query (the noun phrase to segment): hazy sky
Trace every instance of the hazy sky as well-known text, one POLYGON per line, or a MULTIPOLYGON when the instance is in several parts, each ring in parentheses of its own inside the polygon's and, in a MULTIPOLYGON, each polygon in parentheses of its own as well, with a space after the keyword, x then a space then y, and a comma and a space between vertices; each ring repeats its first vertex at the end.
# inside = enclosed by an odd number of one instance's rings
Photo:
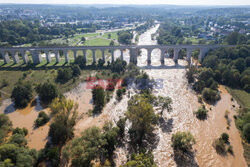
POLYGON ((186 5, 250 5, 250 0, 0 0, 0 3, 23 3, 42 4, 167 4, 186 5))

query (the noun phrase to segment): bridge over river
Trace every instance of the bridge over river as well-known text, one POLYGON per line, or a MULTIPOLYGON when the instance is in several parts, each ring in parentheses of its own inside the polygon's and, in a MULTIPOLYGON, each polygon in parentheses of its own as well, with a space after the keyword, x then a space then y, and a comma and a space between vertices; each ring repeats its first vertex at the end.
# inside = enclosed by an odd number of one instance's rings
POLYGON ((62 57, 64 57, 66 63, 70 62, 69 51, 73 51, 75 60, 79 54, 77 54, 80 50, 83 54, 85 61, 87 60, 86 55, 86 51, 89 50, 93 53, 93 63, 96 63, 96 51, 100 50, 102 53, 102 58, 104 62, 106 62, 105 55, 105 50, 109 50, 111 54, 111 61, 114 62, 114 53, 116 50, 120 50, 120 57, 123 61, 123 51, 128 50, 129 52, 129 61, 137 64, 137 58, 139 55, 141 49, 147 49, 147 62, 149 66, 151 63, 151 54, 154 49, 161 49, 161 59, 160 57, 161 64, 164 64, 164 60, 165 54, 169 52, 172 48, 173 52, 173 60, 178 63, 179 55, 179 51, 182 49, 186 49, 186 57, 187 61, 191 60, 192 51, 197 49, 201 51, 198 57, 199 61, 203 59, 208 51, 211 50, 222 47, 234 47, 231 45, 122 45, 120 46, 77 46, 71 47, 73 46, 49 47, 4 47, 0 48, 0 52, 6 64, 10 63, 11 59, 9 58, 12 57, 14 63, 18 64, 20 61, 19 55, 22 57, 24 63, 28 63, 30 61, 28 55, 28 51, 31 55, 34 64, 40 64, 42 61, 42 54, 45 54, 47 63, 49 63, 52 61, 51 56, 53 53, 55 56, 57 64, 60 62, 62 57))

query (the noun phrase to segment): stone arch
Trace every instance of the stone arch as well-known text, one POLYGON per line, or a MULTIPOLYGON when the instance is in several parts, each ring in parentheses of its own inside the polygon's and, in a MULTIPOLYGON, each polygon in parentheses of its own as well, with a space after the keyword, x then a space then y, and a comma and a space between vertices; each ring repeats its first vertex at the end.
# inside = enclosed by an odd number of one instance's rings
POLYGON ((125 49, 121 49, 121 50, 123 53, 123 60, 127 62, 128 65, 130 62, 130 57, 131 57, 130 53, 130 49, 126 48, 125 49))
POLYGON ((197 64, 198 63, 198 59, 201 52, 199 48, 194 49, 192 51, 192 55, 191 56, 192 62, 197 64))
POLYGON ((187 55, 187 49, 185 48, 181 48, 179 51, 178 59, 186 59, 187 55))
POLYGON ((147 66, 148 55, 149 51, 145 48, 140 48, 138 52, 139 52, 137 58, 137 65, 140 66, 147 66))
POLYGON ((116 48, 115 50, 114 48, 114 60, 121 59, 122 51, 120 49, 116 48))
POLYGON ((173 62, 174 54, 174 49, 172 48, 168 48, 165 50, 164 57, 164 64, 167 66, 171 66, 175 65, 174 60, 173 62))
POLYGON ((86 52, 86 65, 92 65, 94 60, 93 58, 93 54, 94 54, 93 50, 89 49, 87 49, 86 52))
MULTIPOLYGON (((95 56, 96 56, 96 64, 100 65, 99 64, 101 63, 100 60, 104 61, 105 64, 105 60, 103 60, 103 51, 101 49, 97 49, 95 50, 95 56), (100 62, 100 63, 99 63, 100 62)), ((103 63, 103 62, 102 62, 103 63)))
POLYGON ((161 49, 159 48, 154 48, 151 53, 151 65, 154 66, 160 66, 161 64, 161 49))

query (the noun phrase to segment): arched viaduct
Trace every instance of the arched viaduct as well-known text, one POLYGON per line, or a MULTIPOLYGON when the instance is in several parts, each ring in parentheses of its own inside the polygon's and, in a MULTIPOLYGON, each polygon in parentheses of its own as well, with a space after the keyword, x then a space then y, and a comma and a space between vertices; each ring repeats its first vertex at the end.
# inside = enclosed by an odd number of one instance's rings
POLYGON ((51 53, 55 53, 56 62, 59 63, 60 61, 60 51, 65 57, 65 61, 66 63, 70 62, 69 57, 69 50, 73 51, 74 55, 74 59, 76 59, 78 51, 82 51, 86 62, 86 50, 91 50, 93 54, 93 63, 96 63, 96 54, 95 54, 97 50, 101 50, 102 54, 102 58, 105 63, 105 50, 108 49, 111 51, 111 61, 114 61, 114 50, 121 50, 121 58, 123 61, 123 50, 128 49, 130 52, 130 62, 137 64, 137 59, 140 49, 147 49, 147 61, 149 66, 151 63, 152 50, 156 49, 161 49, 161 58, 160 60, 163 65, 164 63, 164 53, 170 49, 174 49, 173 61, 177 61, 179 57, 179 51, 182 49, 186 49, 186 57, 187 61, 191 60, 192 51, 197 49, 201 51, 200 52, 198 59, 202 60, 208 51, 211 50, 222 47, 234 47, 230 45, 129 45, 127 46, 77 46, 73 47, 69 46, 63 47, 4 47, 0 48, 0 52, 3 57, 4 61, 6 64, 10 63, 10 55, 15 63, 19 63, 20 61, 19 55, 21 55, 24 63, 28 63, 29 59, 27 53, 28 52, 31 54, 34 64, 40 64, 42 61, 41 53, 45 53, 46 57, 47 63, 51 63, 51 53))

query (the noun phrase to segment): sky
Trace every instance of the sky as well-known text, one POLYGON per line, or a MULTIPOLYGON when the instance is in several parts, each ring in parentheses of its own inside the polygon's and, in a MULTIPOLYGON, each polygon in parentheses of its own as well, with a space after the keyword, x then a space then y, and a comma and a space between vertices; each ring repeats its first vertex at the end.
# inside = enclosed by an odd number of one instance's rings
POLYGON ((250 0, 0 0, 0 3, 13 3, 24 4, 22 3, 29 4, 136 4, 140 5, 155 4, 165 4, 184 5, 250 5, 250 0))

